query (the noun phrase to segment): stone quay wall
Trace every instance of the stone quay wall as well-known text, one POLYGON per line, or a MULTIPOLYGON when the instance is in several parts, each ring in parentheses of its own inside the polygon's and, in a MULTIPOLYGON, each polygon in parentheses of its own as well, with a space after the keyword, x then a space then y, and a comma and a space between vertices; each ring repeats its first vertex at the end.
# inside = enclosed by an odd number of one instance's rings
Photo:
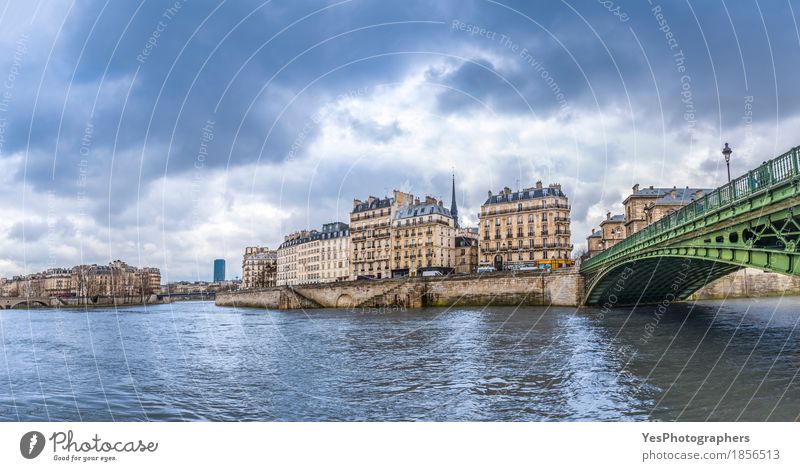
POLYGON ((720 278, 710 283, 693 294, 689 299, 694 300, 708 300, 730 298, 739 298, 800 295, 800 277, 767 272, 752 268, 745 268, 720 278))
POLYGON ((579 306, 583 297, 583 278, 575 268, 539 272, 499 273, 475 275, 461 275, 445 277, 419 277, 381 280, 365 280, 320 284, 299 285, 221 293, 217 293, 216 302, 217 306, 242 307, 254 307, 271 309, 358 308, 419 308, 433 306, 502 306, 537 305, 579 306))

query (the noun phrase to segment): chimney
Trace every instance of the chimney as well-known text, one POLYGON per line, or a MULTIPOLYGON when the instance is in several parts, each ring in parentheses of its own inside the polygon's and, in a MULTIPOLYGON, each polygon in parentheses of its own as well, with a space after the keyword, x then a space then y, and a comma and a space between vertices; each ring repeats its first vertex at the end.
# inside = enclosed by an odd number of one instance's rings
POLYGON ((443 201, 441 200, 438 201, 438 206, 441 207, 443 207, 443 201))
POLYGON ((695 191, 695 199, 699 199, 704 195, 704 191, 701 189, 699 189, 695 191))
POLYGON ((492 196, 492 191, 490 190, 488 190, 488 198, 491 198, 492 196))
POLYGON ((538 189, 542 189, 542 184, 541 180, 538 180, 535 185, 535 188, 538 189))
POLYGON ((415 197, 417 198, 414 198, 414 205, 418 205, 420 204, 420 200, 419 197, 415 197))
POLYGON ((511 193, 511 189, 510 188, 506 186, 503 190, 503 194, 507 195, 511 193))
POLYGON ((437 204, 437 200, 433 197, 426 195, 425 198, 425 204, 437 204))
POLYGON ((674 187, 670 192, 670 194, 672 197, 673 198, 677 198, 677 191, 674 187))
POLYGON ((610 220, 611 218, 611 213, 609 210, 607 213, 607 220, 610 220))
POLYGON ((639 185, 637 182, 632 188, 634 194, 638 193, 639 191, 639 185))
POLYGON ((354 208, 358 206, 358 205, 362 203, 361 200, 357 199, 354 199, 353 202, 353 206, 354 208))
POLYGON ((399 206, 406 206, 413 203, 414 199, 413 195, 397 190, 393 190, 394 203, 399 206))

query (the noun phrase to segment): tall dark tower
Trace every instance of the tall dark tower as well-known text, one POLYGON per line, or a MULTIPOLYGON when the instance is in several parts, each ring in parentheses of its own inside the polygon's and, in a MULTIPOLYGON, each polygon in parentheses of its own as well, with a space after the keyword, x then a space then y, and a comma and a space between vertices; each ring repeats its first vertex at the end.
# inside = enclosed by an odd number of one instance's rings
POLYGON ((453 173, 452 186, 451 209, 450 209, 452 217, 453 217, 454 221, 455 228, 459 228, 458 212, 457 208, 455 188, 455 179, 453 173))

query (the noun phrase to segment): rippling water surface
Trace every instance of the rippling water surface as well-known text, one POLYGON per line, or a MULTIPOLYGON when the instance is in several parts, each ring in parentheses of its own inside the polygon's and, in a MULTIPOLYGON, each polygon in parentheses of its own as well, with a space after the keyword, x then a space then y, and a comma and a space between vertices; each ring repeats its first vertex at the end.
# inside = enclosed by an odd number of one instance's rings
POLYGON ((595 309, 543 308, 432 309, 383 312, 328 310, 283 312, 215 307, 213 303, 189 302, 112 310, 0 310, 0 421, 85 420, 97 421, 182 420, 444 420, 526 421, 561 420, 797 420, 800 413, 800 345, 797 333, 800 297, 675 305, 661 316, 652 306, 603 312, 595 309))

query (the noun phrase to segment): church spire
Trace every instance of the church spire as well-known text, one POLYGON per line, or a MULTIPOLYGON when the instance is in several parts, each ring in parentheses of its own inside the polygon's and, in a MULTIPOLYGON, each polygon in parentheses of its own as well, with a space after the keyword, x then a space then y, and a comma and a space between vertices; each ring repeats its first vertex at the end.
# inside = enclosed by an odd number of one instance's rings
POLYGON ((452 182, 451 210, 450 211, 454 221, 455 228, 459 228, 458 212, 457 207, 456 199, 455 184, 455 178, 453 173, 452 182))

